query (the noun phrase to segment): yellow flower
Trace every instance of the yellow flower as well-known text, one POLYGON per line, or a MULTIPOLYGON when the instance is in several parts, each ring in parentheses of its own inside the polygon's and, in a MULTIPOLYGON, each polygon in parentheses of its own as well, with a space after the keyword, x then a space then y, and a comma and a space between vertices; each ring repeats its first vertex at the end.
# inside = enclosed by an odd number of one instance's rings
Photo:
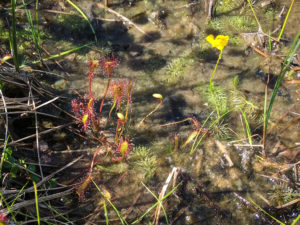
POLYGON ((229 38, 229 36, 221 35, 216 36, 216 38, 211 34, 207 36, 206 39, 212 46, 213 47, 214 47, 220 50, 221 52, 226 45, 227 45, 229 38))

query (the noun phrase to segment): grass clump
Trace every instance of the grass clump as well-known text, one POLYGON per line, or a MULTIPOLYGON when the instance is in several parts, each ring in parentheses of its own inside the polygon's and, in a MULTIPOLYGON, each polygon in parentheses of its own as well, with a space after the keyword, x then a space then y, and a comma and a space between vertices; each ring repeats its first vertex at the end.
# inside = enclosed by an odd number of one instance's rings
POLYGON ((145 146, 138 146, 136 147, 135 147, 131 155, 130 160, 135 169, 146 179, 151 179, 155 173, 156 170, 158 166, 157 157, 154 155, 153 154, 151 149, 145 146))

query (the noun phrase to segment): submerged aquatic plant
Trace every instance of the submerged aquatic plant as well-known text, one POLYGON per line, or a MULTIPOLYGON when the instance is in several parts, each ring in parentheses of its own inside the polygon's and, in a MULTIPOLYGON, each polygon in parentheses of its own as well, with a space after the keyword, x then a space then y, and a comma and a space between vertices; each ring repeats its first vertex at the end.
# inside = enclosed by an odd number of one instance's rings
POLYGON ((151 179, 155 173, 158 167, 158 161, 157 156, 153 154, 153 152, 149 147, 143 146, 137 146, 136 148, 135 146, 130 157, 130 162, 132 162, 134 169, 138 171, 145 179, 151 179))
POLYGON ((210 78, 210 86, 209 91, 210 89, 210 93, 213 97, 214 103, 215 104, 218 117, 220 116, 220 110, 218 104, 218 103, 215 97, 214 86, 212 81, 218 65, 221 58, 224 47, 227 45, 229 38, 229 36, 220 35, 216 36, 216 38, 211 34, 207 36, 206 39, 211 45, 219 50, 220 50, 219 56, 217 62, 213 71, 210 78))

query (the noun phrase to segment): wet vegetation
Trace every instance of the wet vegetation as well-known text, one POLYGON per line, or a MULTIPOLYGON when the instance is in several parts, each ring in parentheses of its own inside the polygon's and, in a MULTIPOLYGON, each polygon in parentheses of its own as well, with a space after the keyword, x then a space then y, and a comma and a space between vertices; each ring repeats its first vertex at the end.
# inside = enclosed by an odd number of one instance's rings
POLYGON ((300 2, 295 0, 277 1, 225 0, 165 1, 156 0, 110 1, 47 1, 12 0, 0 2, 0 154, 0 224, 179 224, 298 224, 300 220, 300 131, 299 79, 300 75, 300 2))

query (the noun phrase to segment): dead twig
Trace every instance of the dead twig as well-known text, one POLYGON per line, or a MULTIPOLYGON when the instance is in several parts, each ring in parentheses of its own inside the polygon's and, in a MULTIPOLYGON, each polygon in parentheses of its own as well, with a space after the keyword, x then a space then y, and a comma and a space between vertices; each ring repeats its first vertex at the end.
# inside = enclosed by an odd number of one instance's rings
POLYGON ((223 145, 220 141, 216 140, 215 142, 217 146, 220 151, 224 156, 228 163, 228 166, 231 167, 234 165, 226 148, 225 145, 223 145))
POLYGON ((51 103, 57 100, 58 98, 59 100, 59 96, 58 96, 54 98, 36 107, 34 106, 35 107, 31 110, 35 110, 49 104, 50 103, 51 103))
POLYGON ((175 183, 178 174, 179 172, 179 168, 175 167, 174 167, 169 175, 166 180, 163 186, 158 198, 159 202, 159 204, 157 206, 155 213, 155 215, 153 223, 155 225, 159 224, 158 223, 159 218, 162 206, 162 204, 161 200, 164 196, 172 178, 173 177, 175 183))
POLYGON ((300 198, 293 200, 285 204, 277 206, 276 208, 279 209, 285 208, 295 204, 299 202, 300 202, 300 198))
MULTIPOLYGON (((50 195, 41 197, 38 198, 38 203, 51 200, 65 196, 70 194, 73 193, 74 188, 72 188, 70 189, 65 191, 50 195)), ((36 200, 34 199, 30 200, 29 200, 19 203, 17 203, 10 207, 11 212, 12 211, 15 211, 21 208, 27 207, 35 204, 36 200)), ((9 213, 8 209, 6 208, 1 210, 0 209, 0 213, 5 215, 9 213)))
MULTIPOLYGON (((47 130, 43 131, 39 133, 40 135, 47 134, 56 130, 61 129, 70 125, 74 124, 76 122, 70 122, 70 123, 62 125, 57 126, 47 130)), ((19 139, 15 141, 13 141, 7 144, 7 146, 10 146, 25 140, 36 137, 36 134, 32 134, 32 135, 27 136, 23 138, 19 139)), ((2 148, 5 145, 1 145, 0 147, 2 148)))
POLYGON ((134 23, 131 20, 115 11, 113 9, 109 8, 104 5, 100 3, 93 3, 100 8, 101 8, 108 11, 109 12, 116 15, 118 17, 124 22, 128 24, 128 25, 132 25, 134 27, 139 31, 148 37, 150 37, 147 33, 134 23))

